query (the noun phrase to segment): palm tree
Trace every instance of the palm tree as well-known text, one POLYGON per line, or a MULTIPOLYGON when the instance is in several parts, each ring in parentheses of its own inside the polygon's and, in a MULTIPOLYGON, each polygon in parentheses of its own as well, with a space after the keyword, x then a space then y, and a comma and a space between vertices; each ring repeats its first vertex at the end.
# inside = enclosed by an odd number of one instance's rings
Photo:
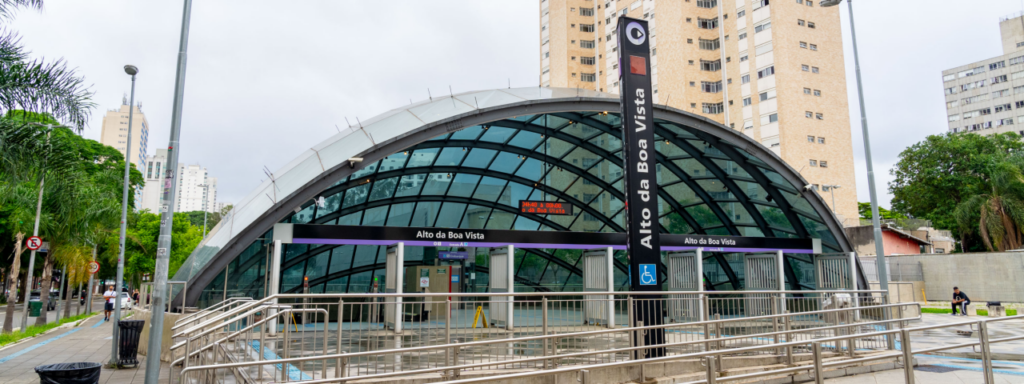
MULTIPOLYGON (((80 131, 87 123, 93 103, 89 100, 92 94, 84 84, 84 79, 76 75, 73 69, 69 69, 63 59, 47 62, 38 59, 30 60, 27 52, 20 44, 20 39, 17 34, 7 31, 0 31, 0 112, 4 113, 20 109, 29 112, 47 113, 80 131)), ((0 0, 0 21, 11 18, 17 8, 42 9, 43 0, 0 0)))
POLYGON ((1007 159, 992 163, 987 169, 984 177, 986 185, 977 186, 978 192, 958 205, 955 211, 955 216, 959 225, 964 228, 976 227, 987 249, 991 251, 1003 251, 1021 248, 1024 237, 1021 232, 1024 227, 1024 179, 1024 157, 1012 156, 1007 159))

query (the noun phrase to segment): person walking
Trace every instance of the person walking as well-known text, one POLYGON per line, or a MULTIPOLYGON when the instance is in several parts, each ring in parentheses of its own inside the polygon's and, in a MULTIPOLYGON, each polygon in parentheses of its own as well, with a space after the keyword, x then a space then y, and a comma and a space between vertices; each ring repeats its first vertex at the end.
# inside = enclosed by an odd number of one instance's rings
POLYGON ((103 295, 105 302, 105 317, 104 321, 109 321, 111 313, 114 309, 115 300, 117 299, 117 293, 114 289, 114 285, 110 285, 103 295))
POLYGON ((135 289, 133 294, 132 296, 133 304, 138 305, 140 296, 139 290, 137 289, 135 289))
POLYGON ((962 291, 958 287, 954 287, 954 291, 952 305, 952 315, 956 317, 958 307, 959 305, 961 316, 967 316, 967 307, 970 303, 969 297, 962 291))

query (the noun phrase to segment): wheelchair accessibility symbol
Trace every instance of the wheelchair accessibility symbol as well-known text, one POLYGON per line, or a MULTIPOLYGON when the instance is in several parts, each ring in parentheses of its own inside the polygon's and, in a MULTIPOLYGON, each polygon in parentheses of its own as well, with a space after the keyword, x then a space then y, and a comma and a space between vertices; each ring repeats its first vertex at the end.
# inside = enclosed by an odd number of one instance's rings
POLYGON ((657 281, 656 274, 657 272, 655 264, 640 264, 640 285, 656 285, 657 281))

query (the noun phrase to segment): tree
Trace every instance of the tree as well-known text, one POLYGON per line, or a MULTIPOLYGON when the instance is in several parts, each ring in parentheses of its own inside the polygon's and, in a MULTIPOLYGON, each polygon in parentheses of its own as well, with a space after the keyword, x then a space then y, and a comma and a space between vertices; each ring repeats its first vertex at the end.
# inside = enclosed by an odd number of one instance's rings
MULTIPOLYGON (((860 218, 869 220, 873 218, 871 207, 869 202, 859 202, 858 207, 860 218)), ((881 219, 902 219, 907 217, 899 213, 888 210, 883 207, 879 206, 878 208, 881 219)))
POLYGON ((895 178, 889 185, 889 191, 893 194, 892 207, 894 211, 931 221, 934 227, 948 229, 961 241, 962 247, 968 250, 984 250, 981 239, 969 228, 962 227, 955 214, 957 206, 978 192, 973 186, 986 185, 984 175, 990 165, 1024 149, 1024 145, 1015 134, 1003 134, 987 136, 971 134, 945 134, 929 136, 924 140, 909 147, 900 154, 898 163, 889 171, 895 178))
POLYGON ((955 214, 961 229, 976 227, 985 246, 990 251, 1003 251, 1022 248, 1022 235, 1021 230, 1024 226, 1024 156, 1011 156, 1006 159, 990 164, 982 175, 984 183, 970 187, 975 193, 957 206, 955 214))

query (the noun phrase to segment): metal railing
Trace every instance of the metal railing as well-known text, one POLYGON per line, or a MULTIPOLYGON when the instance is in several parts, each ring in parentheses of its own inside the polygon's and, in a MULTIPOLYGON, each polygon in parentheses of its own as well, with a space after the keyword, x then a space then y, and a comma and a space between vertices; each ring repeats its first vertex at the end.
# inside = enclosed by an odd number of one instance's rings
POLYGON ((235 306, 241 303, 254 301, 249 297, 231 297, 211 307, 200 310, 195 313, 186 316, 176 321, 175 325, 171 328, 173 332, 189 325, 197 325, 200 321, 209 316, 214 314, 227 312, 235 306))
MULTIPOLYGON (((734 350, 755 346, 772 346, 755 352, 793 355, 793 348, 777 347, 780 342, 852 334, 890 328, 892 323, 909 319, 902 316, 903 305, 889 305, 881 291, 739 291, 731 292, 619 292, 610 300, 607 292, 489 294, 485 300, 477 294, 396 294, 366 295, 357 294, 313 295, 283 294, 245 304, 174 335, 185 340, 172 349, 196 350, 209 343, 214 330, 243 332, 226 338, 220 337, 216 343, 234 343, 224 350, 239 351, 248 350, 252 340, 261 339, 257 361, 218 365, 260 371, 269 364, 282 381, 326 380, 329 367, 335 377, 369 378, 425 372, 446 371, 445 377, 456 377, 460 371, 498 367, 506 369, 544 369, 560 365, 584 365, 630 360, 651 347, 634 347, 634 340, 644 340, 635 332, 662 329, 665 338, 656 344, 667 354, 683 354, 713 350, 734 350), (632 323, 636 313, 662 312, 665 325, 648 325, 632 323), (296 343, 302 354, 322 346, 319 354, 303 358, 281 359, 296 343), (297 319, 288 318, 297 312, 286 312, 288 308, 304 310, 297 319), (311 371, 291 366, 296 362, 309 365, 311 371), (507 296, 515 296, 509 312, 507 296), (332 325, 335 337, 327 336, 332 325), (315 314, 308 309, 323 309, 315 314)), ((827 349, 838 352, 860 349, 892 349, 892 337, 859 337, 847 345, 826 345, 827 349)), ((194 371, 194 354, 188 352, 189 359, 176 357, 174 365, 184 364, 183 374, 194 371)))

